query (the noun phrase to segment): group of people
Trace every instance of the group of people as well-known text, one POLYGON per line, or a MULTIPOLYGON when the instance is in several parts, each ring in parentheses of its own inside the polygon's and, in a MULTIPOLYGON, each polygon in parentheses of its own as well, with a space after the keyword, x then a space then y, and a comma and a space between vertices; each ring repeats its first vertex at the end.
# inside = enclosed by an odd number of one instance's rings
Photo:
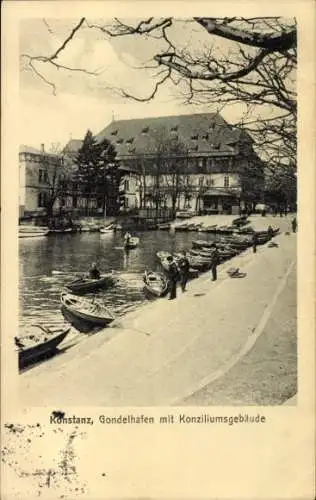
MULTIPOLYGON (((183 251, 181 258, 176 261, 174 259, 171 255, 167 257, 168 265, 169 263, 167 272, 170 284, 169 289, 169 300, 175 299, 177 295, 177 284, 180 283, 182 292, 185 292, 189 276, 190 264, 185 251, 183 251)), ((217 281, 217 267, 220 262, 220 256, 215 242, 212 247, 211 260, 211 267, 212 281, 217 281)), ((93 262, 89 272, 90 279, 100 279, 101 275, 99 270, 95 262, 93 262)), ((257 253, 258 237, 257 233, 253 233, 252 242, 253 253, 257 253)), ((297 220, 295 216, 291 222, 292 233, 296 233, 297 227, 297 220)), ((268 235, 270 240, 274 235, 273 229, 270 224, 267 230, 268 235)), ((131 237, 130 233, 126 233, 124 237, 125 244, 129 243, 131 237)))
MULTIPOLYGON (((185 251, 183 251, 181 258, 176 261, 174 259, 171 255, 167 257, 167 260, 169 265, 167 273, 168 275, 170 285, 169 286, 169 300, 172 300, 176 298, 177 290, 177 283, 180 282, 182 292, 186 292, 186 286, 189 278, 190 264, 185 251)), ((217 267, 220 262, 220 258, 218 250, 216 244, 214 243, 212 248, 211 259, 211 265, 212 281, 217 281, 217 267)))

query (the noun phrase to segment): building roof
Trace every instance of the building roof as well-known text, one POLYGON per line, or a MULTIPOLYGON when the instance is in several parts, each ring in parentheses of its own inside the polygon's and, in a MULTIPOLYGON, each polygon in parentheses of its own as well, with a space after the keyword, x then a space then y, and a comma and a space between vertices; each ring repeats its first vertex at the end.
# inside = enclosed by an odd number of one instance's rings
POLYGON ((100 141, 105 138, 109 140, 115 147, 119 157, 132 156, 139 154, 151 154, 155 152, 159 141, 159 137, 176 138, 188 148, 189 152, 195 156, 200 153, 217 154, 230 153, 234 152, 239 142, 252 142, 250 136, 240 129, 235 128, 230 125, 217 113, 205 113, 201 114, 196 114, 135 119, 114 121, 99 133, 95 138, 100 141))
POLYGON ((43 155, 48 156, 57 157, 60 155, 49 152, 40 150, 26 145, 20 145, 19 148, 19 152, 22 153, 28 153, 36 155, 43 155))
POLYGON ((83 140, 77 139, 70 139, 66 145, 63 150, 64 153, 77 153, 81 147, 83 143, 83 140))

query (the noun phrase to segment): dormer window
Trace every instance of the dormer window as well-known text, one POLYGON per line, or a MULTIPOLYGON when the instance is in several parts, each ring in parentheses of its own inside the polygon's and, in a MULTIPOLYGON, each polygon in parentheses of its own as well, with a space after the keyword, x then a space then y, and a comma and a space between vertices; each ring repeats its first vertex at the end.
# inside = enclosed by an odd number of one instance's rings
POLYGON ((134 142, 134 138, 132 137, 126 140, 127 145, 128 144, 132 144, 134 142))
POLYGON ((209 139, 209 134, 207 133, 203 135, 202 134, 202 139, 207 140, 209 139))
POLYGON ((194 135, 192 135, 191 138, 193 140, 198 140, 198 134, 194 135))
POLYGON ((177 132, 178 130, 178 126, 177 125, 172 127, 171 127, 170 131, 171 129, 171 132, 177 132))
POLYGON ((118 130, 115 130, 111 132, 111 135, 116 136, 118 134, 118 130))
POLYGON ((143 135, 144 134, 148 133, 149 129, 148 125, 146 128, 145 126, 142 130, 143 135))
POLYGON ((118 144, 122 144, 123 142, 123 138, 118 138, 120 139, 117 139, 116 143, 118 144))
POLYGON ((135 147, 131 147, 130 149, 129 147, 129 152, 131 153, 135 153, 136 152, 136 148, 135 147))

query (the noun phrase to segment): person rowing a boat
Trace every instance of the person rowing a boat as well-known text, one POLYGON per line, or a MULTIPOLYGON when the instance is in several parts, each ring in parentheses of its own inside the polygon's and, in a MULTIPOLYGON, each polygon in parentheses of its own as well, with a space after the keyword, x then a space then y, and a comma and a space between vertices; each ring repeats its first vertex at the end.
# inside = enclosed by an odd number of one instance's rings
POLYGON ((132 235, 128 232, 126 232, 124 236, 124 243, 126 247, 128 247, 130 242, 131 236, 132 235))
POLYGON ((89 275, 90 279, 94 279, 97 280, 101 278, 101 275, 99 270, 95 262, 93 262, 89 271, 89 275))

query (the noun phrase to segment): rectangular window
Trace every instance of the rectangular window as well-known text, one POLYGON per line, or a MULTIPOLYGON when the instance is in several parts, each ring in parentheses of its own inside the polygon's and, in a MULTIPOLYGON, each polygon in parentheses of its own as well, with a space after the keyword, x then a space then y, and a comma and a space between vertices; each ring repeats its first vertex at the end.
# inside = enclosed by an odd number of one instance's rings
POLYGON ((224 187, 229 187, 229 176, 225 176, 224 179, 224 187))
POLYGON ((129 181, 130 180, 126 179, 124 181, 124 189, 125 191, 129 191, 129 181))
POLYGON ((39 183, 41 183, 43 179, 43 170, 41 169, 39 169, 39 175, 38 179, 39 183))
POLYGON ((77 205, 78 199, 76 195, 74 196, 73 197, 73 208, 77 208, 77 205))
POLYGON ((202 186, 203 186, 204 181, 204 177, 202 176, 200 177, 199 178, 199 185, 202 186))
POLYGON ((49 172, 45 171, 43 173, 43 179, 46 184, 48 181, 48 173, 49 172))
POLYGON ((125 197, 124 202, 124 207, 127 208, 128 208, 129 203, 128 202, 128 197, 125 197))
POLYGON ((39 208, 43 208, 47 205, 48 195, 49 194, 41 192, 39 193, 38 194, 38 206, 39 208))

